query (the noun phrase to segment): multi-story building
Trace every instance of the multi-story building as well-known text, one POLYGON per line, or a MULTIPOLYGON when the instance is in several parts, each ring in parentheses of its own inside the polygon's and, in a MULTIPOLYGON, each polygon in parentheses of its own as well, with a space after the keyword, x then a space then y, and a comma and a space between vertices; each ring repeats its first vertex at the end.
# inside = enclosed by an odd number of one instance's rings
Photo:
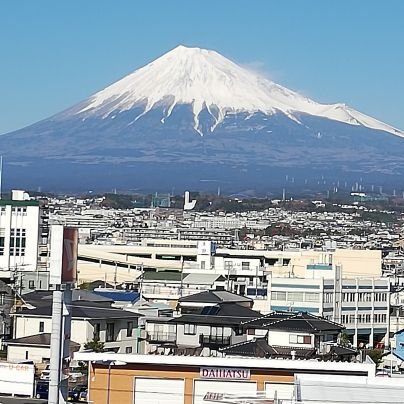
POLYGON ((0 314, 0 344, 11 337, 12 329, 10 314, 14 301, 14 293, 23 293, 28 290, 32 290, 40 288, 47 288, 48 284, 47 259, 47 247, 48 239, 46 208, 43 203, 30 199, 28 194, 23 191, 13 190, 11 200, 0 199, 0 314))
POLYGON ((1 273, 7 277, 11 277, 11 271, 34 271, 37 267, 38 257, 39 223, 40 211, 39 202, 30 200, 28 195, 22 191, 12 191, 12 200, 0 200, 0 267, 1 273))
POLYGON ((326 278, 322 277, 304 278, 276 278, 268 275, 268 284, 267 311, 281 310, 290 311, 305 311, 316 315, 323 316, 327 319, 341 324, 346 327, 346 332, 355 346, 362 344, 368 344, 372 347, 379 342, 383 341, 388 345, 390 315, 389 292, 390 285, 388 279, 381 278, 359 279, 347 279, 342 277, 339 271, 335 271, 333 277, 326 278))

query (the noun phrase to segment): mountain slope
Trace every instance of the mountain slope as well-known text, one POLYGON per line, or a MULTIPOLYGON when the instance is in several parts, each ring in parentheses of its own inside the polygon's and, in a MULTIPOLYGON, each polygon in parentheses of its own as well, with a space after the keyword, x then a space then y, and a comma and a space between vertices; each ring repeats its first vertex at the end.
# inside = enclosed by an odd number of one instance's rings
POLYGON ((161 119, 162 123, 168 118, 177 104, 192 104, 195 125, 194 128, 202 135, 199 119, 199 114, 206 108, 214 122, 208 130, 213 131, 229 112, 261 112, 271 115, 280 111, 296 121, 296 112, 304 113, 356 125, 361 125, 403 136, 403 132, 341 104, 326 105, 317 103, 248 70, 241 67, 214 51, 196 48, 178 47, 94 95, 87 101, 85 106, 75 114, 98 114, 105 118, 112 117, 114 113, 130 110, 137 106, 142 106, 142 112, 134 118, 134 122, 161 102, 166 106, 161 119))
POLYGON ((275 173, 297 171, 296 175, 311 177, 329 172, 336 178, 345 178, 357 175, 386 176, 399 179, 404 169, 404 133, 397 129, 342 104, 320 104, 241 67, 214 51, 180 46, 67 110, 28 127, 0 137, 0 149, 18 177, 20 172, 19 166, 29 166, 33 180, 42 183, 77 172, 74 181, 87 182, 90 187, 115 185, 121 181, 123 188, 132 185, 144 187, 146 182, 151 189, 159 184, 184 187, 191 183, 196 187, 208 176, 217 181, 232 184, 232 189, 270 185, 276 182, 275 173), (80 170, 84 170, 88 178, 80 177, 80 170), (102 173, 106 170, 112 174, 109 179, 102 173), (133 173, 137 174, 133 185, 133 173))

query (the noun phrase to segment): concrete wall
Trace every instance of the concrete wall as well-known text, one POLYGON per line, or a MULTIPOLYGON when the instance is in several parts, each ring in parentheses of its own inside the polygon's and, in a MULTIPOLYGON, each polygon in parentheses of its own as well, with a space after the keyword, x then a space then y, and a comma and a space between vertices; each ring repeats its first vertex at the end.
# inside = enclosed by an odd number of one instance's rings
POLYGON ((7 350, 7 361, 16 363, 25 361, 27 360, 32 361, 35 363, 42 363, 44 359, 50 359, 50 348, 44 347, 30 347, 18 345, 8 345, 7 350), (28 358, 26 353, 28 352, 28 358))

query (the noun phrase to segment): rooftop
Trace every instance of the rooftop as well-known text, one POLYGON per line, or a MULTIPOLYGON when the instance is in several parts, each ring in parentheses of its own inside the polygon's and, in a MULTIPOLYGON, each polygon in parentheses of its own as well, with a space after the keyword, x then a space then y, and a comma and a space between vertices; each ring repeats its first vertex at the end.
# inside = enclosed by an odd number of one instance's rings
POLYGON ((195 303, 234 303, 247 302, 251 303, 252 299, 222 290, 211 290, 209 291, 205 291, 191 295, 180 298, 179 301, 180 303, 184 302, 195 303))
MULTIPOLYGON (((133 318, 137 318, 142 315, 132 312, 123 310, 119 308, 112 308, 109 303, 98 302, 96 303, 92 302, 78 301, 72 303, 72 319, 110 319, 133 318)), ((52 305, 51 303, 47 305, 37 307, 33 309, 24 308, 19 312, 13 315, 18 316, 52 317, 52 305)))
POLYGON ((263 358, 248 358, 240 357, 234 358, 190 356, 160 355, 124 354, 112 353, 78 352, 74 354, 74 359, 81 361, 90 361, 99 363, 103 361, 107 364, 112 361, 117 361, 126 362, 128 365, 133 364, 140 366, 155 365, 162 366, 173 366, 175 368, 180 366, 193 367, 202 367, 206 366, 219 367, 228 367, 258 369, 275 369, 294 370, 298 372, 305 372, 346 374, 368 376, 375 376, 375 367, 374 363, 323 362, 316 360, 267 359, 263 358))
POLYGON ((0 199, 0 206, 4 206, 8 205, 15 206, 39 206, 39 202, 34 200, 10 200, 0 199))
POLYGON ((294 330, 312 332, 335 331, 339 331, 345 328, 341 325, 306 312, 288 312, 276 311, 260 317, 247 321, 242 324, 244 327, 261 328, 268 329, 287 330, 289 331, 294 330))
MULTIPOLYGON (((38 334, 19 338, 14 339, 7 341, 7 344, 17 345, 21 345, 38 346, 46 347, 50 346, 51 340, 51 334, 49 333, 40 333, 42 334, 38 334)), ((73 341, 69 341, 72 347, 77 346, 75 347, 80 347, 80 344, 77 343, 73 341)))

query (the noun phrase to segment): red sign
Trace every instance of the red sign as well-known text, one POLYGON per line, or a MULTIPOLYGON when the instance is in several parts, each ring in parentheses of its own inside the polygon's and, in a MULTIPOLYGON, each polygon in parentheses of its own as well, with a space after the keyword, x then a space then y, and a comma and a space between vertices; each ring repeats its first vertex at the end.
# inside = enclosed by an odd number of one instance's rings
POLYGON ((63 233, 63 238, 62 273, 62 283, 66 283, 75 282, 77 278, 77 255, 78 237, 78 233, 77 229, 73 228, 64 228, 63 233))

